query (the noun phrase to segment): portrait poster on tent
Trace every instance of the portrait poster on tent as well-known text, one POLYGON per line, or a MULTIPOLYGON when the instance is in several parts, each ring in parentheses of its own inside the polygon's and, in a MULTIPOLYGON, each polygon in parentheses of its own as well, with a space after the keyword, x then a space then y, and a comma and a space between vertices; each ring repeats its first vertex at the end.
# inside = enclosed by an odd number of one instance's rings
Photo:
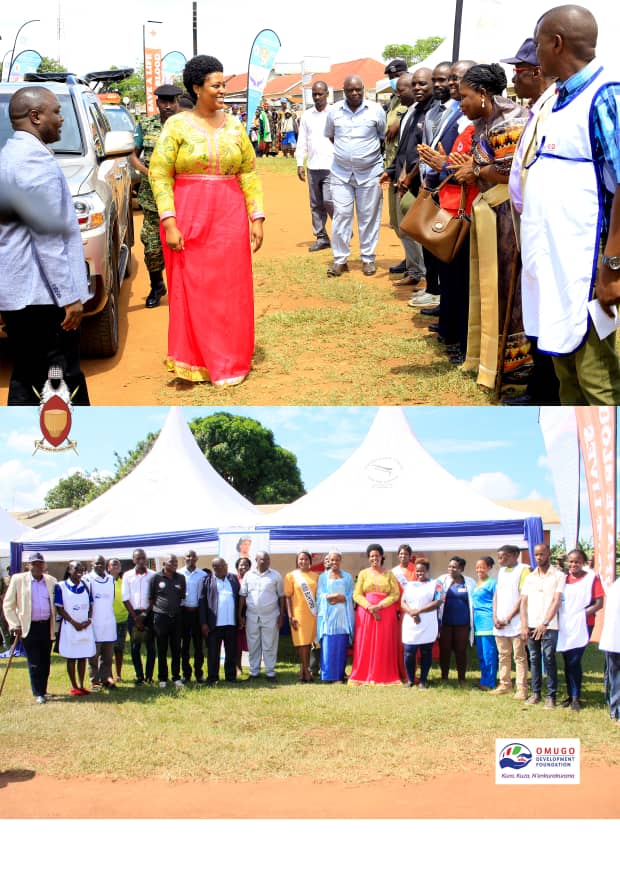
POLYGON ((269 532, 260 532, 248 530, 244 532, 224 532, 219 534, 219 546, 218 553, 227 562, 230 572, 234 572, 237 560, 241 557, 247 557, 255 568, 255 559, 258 551, 269 551, 269 532))

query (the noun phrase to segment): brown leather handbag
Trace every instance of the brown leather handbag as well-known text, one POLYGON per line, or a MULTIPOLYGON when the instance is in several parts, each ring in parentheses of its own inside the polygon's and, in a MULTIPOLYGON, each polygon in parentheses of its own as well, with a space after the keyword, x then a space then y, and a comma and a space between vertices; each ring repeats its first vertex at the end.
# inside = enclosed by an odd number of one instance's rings
POLYGON ((471 220, 465 211, 466 199, 466 186, 461 184, 461 194, 458 214, 455 216, 440 206, 436 200, 439 190, 452 179, 448 176, 437 189, 421 188, 414 202, 400 223, 400 231, 418 242, 443 262, 451 262, 461 247, 469 231, 471 220))

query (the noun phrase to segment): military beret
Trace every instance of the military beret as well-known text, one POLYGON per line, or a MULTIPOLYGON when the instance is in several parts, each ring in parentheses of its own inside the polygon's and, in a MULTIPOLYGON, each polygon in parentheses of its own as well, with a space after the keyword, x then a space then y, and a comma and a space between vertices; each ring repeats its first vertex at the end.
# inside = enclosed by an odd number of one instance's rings
POLYGON ((179 96, 183 93, 183 89, 176 86, 172 84, 163 84, 154 90, 154 95, 160 97, 174 98, 179 96))

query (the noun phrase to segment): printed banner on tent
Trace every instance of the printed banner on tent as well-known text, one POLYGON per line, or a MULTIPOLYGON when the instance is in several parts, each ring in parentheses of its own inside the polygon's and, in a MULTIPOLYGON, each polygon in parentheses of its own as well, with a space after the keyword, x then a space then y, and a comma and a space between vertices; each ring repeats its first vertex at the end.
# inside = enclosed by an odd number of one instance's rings
POLYGON ((273 30, 265 29, 258 33, 254 41, 250 54, 248 69, 247 108, 247 119, 246 124, 248 135, 251 129, 256 109, 260 102, 277 54, 281 44, 279 38, 273 30))
POLYGON ((235 564, 240 557, 246 557, 251 561, 252 567, 255 567, 255 559, 258 551, 269 551, 269 532, 246 531, 222 532, 219 535, 219 555, 226 560, 230 572, 235 573, 235 564))
POLYGON ((19 53, 13 61, 10 68, 10 82, 20 82, 24 80, 24 76, 28 73, 33 73, 37 71, 42 61, 42 56, 37 51, 31 50, 27 50, 19 53))
POLYGON ((584 464, 593 532, 595 559, 595 566, 605 587, 609 587, 615 579, 616 549, 616 409, 611 406, 579 406, 576 410, 580 446, 584 464))
POLYGON ((161 62, 161 66, 162 84, 176 84, 175 80, 180 80, 187 60, 184 54, 179 51, 173 51, 167 53, 163 58, 161 62))
POLYGON ((153 116, 158 112, 153 91, 162 84, 162 58, 160 33, 156 23, 148 22, 144 25, 144 70, 147 116, 153 116))
POLYGON ((540 407, 539 422, 548 458, 566 546, 569 550, 577 545, 579 526, 579 492, 580 479, 579 446, 575 410, 573 406, 555 407, 540 407))

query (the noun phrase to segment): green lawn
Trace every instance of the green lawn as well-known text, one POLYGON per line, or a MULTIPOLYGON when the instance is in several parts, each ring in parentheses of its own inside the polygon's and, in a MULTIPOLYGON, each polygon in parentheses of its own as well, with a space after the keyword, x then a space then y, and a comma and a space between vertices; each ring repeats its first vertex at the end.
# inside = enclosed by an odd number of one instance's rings
MULTIPOLYGON (((527 707, 509 697, 496 698, 477 690, 477 669, 467 673, 471 688, 460 690, 453 681, 443 688, 436 683, 440 671, 434 664, 430 678, 435 684, 427 693, 402 687, 378 688, 296 683, 297 671, 289 641, 282 639, 277 687, 265 682, 222 684, 213 689, 191 685, 180 691, 149 686, 136 688, 128 681, 115 690, 79 699, 70 697, 64 659, 54 656, 49 690, 55 697, 44 707, 35 705, 30 692, 25 658, 14 661, 0 703, 0 717, 5 739, 3 770, 32 770, 54 776, 156 777, 169 779, 250 780, 301 775, 353 783, 391 777, 418 780, 463 769, 492 771, 495 737, 580 737, 584 761, 617 764, 620 760, 620 735, 608 716, 602 693, 602 653, 593 645, 585 653, 584 708, 579 714, 563 709, 544 711, 541 706, 527 707)), ((123 672, 128 680, 134 677, 128 655, 123 672)), ((564 685, 560 668, 560 691, 563 698, 564 685)))

